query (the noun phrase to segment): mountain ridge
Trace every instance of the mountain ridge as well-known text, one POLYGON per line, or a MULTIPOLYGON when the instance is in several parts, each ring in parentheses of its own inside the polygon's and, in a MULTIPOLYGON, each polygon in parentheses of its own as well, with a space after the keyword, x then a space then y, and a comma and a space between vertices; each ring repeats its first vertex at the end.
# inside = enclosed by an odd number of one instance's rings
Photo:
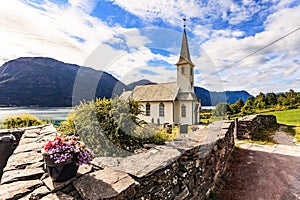
MULTIPOLYGON (((234 103, 240 99, 241 99, 245 102, 249 97, 253 97, 248 92, 244 90, 236 91, 228 91, 220 92, 210 91, 206 89, 201 87, 195 86, 194 91, 198 98, 200 98, 202 106, 214 106, 218 104, 219 103, 224 103, 224 102, 233 104, 234 103)), ((155 83, 150 81, 150 80, 143 79, 138 81, 127 84, 127 87, 132 90, 133 90, 135 86, 147 84, 151 84, 155 83)))
MULTIPOLYGON (((102 98, 110 98, 116 95, 120 95, 125 90, 133 90, 136 85, 152 84, 153 82, 143 79, 126 85, 108 73, 83 66, 61 62, 52 58, 44 57, 21 57, 14 60, 11 60, 3 64, 0 68, 0 106, 15 106, 68 107, 77 105, 84 100, 91 100, 97 97, 102 98)), ((195 87, 195 93, 201 100, 203 106, 210 106, 222 102, 234 103, 241 98, 245 102, 251 95, 245 91, 237 91, 211 92, 206 89, 199 87, 195 87)))
POLYGON ((17 59, 6 62, 0 68, 0 105, 9 106, 16 106, 67 107, 78 104, 81 101, 94 99, 95 97, 104 98, 110 98, 113 96, 113 92, 118 95, 125 89, 128 87, 110 74, 102 71, 78 65, 61 62, 52 58, 42 57, 22 57, 17 59))

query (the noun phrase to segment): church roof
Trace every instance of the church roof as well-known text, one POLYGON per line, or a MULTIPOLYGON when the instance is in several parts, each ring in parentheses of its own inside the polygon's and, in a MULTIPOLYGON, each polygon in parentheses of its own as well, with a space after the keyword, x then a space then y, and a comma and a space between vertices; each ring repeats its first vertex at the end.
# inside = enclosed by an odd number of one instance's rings
POLYGON ((136 86, 132 93, 131 97, 133 100, 142 102, 149 101, 173 101, 176 99, 177 95, 179 89, 176 82, 172 82, 170 83, 152 84, 136 86))
POLYGON ((185 27, 184 30, 182 40, 181 49, 179 61, 178 60, 177 65, 183 64, 183 63, 187 62, 193 65, 194 65, 191 60, 190 55, 188 44, 186 32, 185 27))
POLYGON ((188 92, 179 92, 176 99, 177 100, 181 101, 186 100, 198 100, 198 97, 194 94, 196 93, 188 92))
POLYGON ((125 100, 127 100, 131 97, 132 91, 122 91, 124 92, 120 95, 120 99, 125 100))

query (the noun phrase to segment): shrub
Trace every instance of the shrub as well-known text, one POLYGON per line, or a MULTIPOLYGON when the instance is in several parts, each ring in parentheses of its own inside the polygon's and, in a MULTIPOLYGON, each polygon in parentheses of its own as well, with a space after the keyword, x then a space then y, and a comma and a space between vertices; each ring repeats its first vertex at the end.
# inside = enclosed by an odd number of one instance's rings
POLYGON ((221 103, 217 104, 215 109, 212 114, 214 116, 225 116, 227 112, 228 108, 228 107, 227 103, 221 103))
POLYGON ((72 110, 69 114, 66 121, 61 123, 59 130, 67 134, 76 134, 91 148, 92 148, 96 156, 125 156, 137 149, 143 147, 143 144, 148 143, 162 144, 168 137, 164 133, 157 132, 157 128, 146 124, 146 123, 138 118, 138 115, 142 113, 142 112, 138 103, 134 101, 123 101, 117 97, 113 99, 96 99, 95 101, 87 102, 83 102, 72 110))
POLYGON ((74 110, 70 112, 69 111, 68 117, 67 115, 66 121, 61 122, 58 128, 56 129, 59 131, 64 133, 68 135, 72 135, 76 134, 76 130, 74 118, 75 117, 75 113, 74 110))
POLYGON ((9 117, 3 121, 4 128, 10 129, 11 128, 18 128, 25 127, 36 126, 40 125, 45 124, 45 123, 36 117, 29 114, 23 114, 23 115, 11 117, 9 117))

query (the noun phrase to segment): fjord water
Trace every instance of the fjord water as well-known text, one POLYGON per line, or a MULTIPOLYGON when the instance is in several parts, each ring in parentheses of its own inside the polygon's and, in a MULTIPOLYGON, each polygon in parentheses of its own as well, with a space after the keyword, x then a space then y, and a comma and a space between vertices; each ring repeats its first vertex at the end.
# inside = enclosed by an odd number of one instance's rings
POLYGON ((69 112, 71 111, 71 107, 0 107, 0 121, 2 121, 8 117, 21 115, 27 113, 35 116, 39 118, 40 119, 46 120, 61 121, 65 120, 69 112))

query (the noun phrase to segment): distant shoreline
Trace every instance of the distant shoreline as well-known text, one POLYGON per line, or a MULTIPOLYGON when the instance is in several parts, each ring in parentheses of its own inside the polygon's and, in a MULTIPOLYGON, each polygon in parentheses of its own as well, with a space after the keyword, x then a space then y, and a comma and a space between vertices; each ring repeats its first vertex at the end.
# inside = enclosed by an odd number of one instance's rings
POLYGON ((72 107, 0 107, 0 121, 2 121, 11 116, 16 116, 21 115, 27 113, 35 116, 43 120, 48 120, 61 121, 65 120, 69 112, 71 111, 72 107))

